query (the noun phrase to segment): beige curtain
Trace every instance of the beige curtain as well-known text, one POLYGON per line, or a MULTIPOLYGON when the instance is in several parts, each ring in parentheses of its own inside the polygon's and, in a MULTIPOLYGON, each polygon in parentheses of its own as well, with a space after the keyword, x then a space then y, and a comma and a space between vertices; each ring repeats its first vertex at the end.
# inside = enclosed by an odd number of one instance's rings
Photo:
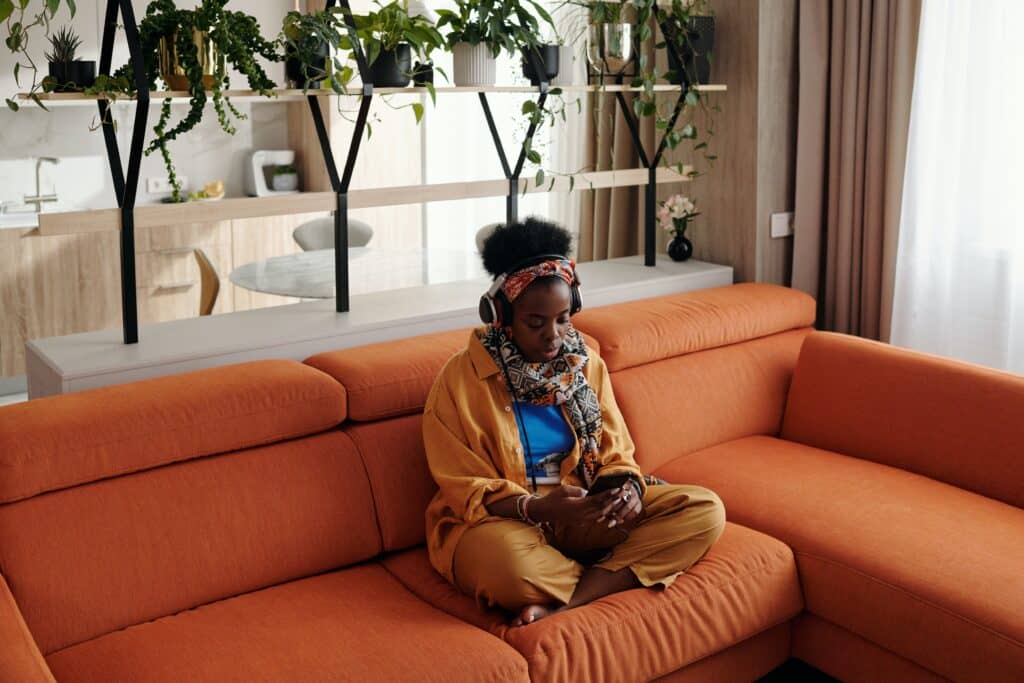
MULTIPOLYGON (((577 243, 577 261, 603 260, 642 253, 643 246, 644 187, 627 187, 581 192, 580 228, 577 243)), ((641 163, 620 106, 612 93, 593 93, 584 101, 584 115, 587 127, 585 139, 588 145, 584 159, 584 169, 598 171, 639 168, 641 163)), ((655 134, 653 117, 645 117, 640 120, 640 135, 649 157, 653 155, 655 134)), ((654 59, 653 43, 646 46, 649 59, 654 59)), ((626 95, 627 105, 632 106, 632 95, 626 95)))
POLYGON ((792 286, 817 297, 819 306, 818 327, 888 341, 892 306, 899 221, 921 0, 801 0, 799 19, 799 87, 794 249, 792 286))

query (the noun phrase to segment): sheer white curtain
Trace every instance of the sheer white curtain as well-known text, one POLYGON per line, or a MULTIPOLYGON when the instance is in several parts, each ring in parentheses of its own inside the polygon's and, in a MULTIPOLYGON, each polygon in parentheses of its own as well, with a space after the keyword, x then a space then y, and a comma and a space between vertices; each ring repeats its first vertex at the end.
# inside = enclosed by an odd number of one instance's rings
POLYGON ((895 344, 1024 374, 1024 106, 1024 43, 1019 32, 1024 23, 1024 3, 1019 0, 924 0, 913 98, 897 264, 891 340, 895 344))
MULTIPOLYGON (((438 183, 494 179, 502 177, 501 166, 477 95, 439 95, 436 110, 427 103, 427 114, 422 126, 424 153, 423 182, 438 183)), ((424 207, 424 243, 432 248, 453 249, 475 249, 475 233, 484 225, 505 220, 505 200, 502 196, 492 198, 430 203, 424 207)), ((577 171, 582 163, 584 120, 573 104, 567 112, 567 122, 541 128, 534 139, 534 147, 542 153, 546 168, 561 172, 577 171)), ((536 99, 536 95, 492 93, 488 97, 509 160, 514 166, 527 125, 521 109, 525 99, 536 99)), ((574 234, 578 234, 579 210, 578 194, 532 193, 518 198, 519 218, 536 215, 564 224, 574 234)), ((498 85, 528 85, 528 81, 521 75, 520 59, 503 54, 498 61, 498 85)), ((450 53, 436 54, 436 61, 451 78, 453 72, 450 53)), ((429 0, 424 3, 430 10, 454 6, 449 0, 429 0)), ((537 167, 527 163, 522 175, 532 183, 537 167)), ((583 62, 578 60, 566 68, 581 70, 584 66, 583 62)), ((561 3, 555 0, 544 3, 552 10, 561 3)), ((435 265, 430 264, 432 277, 437 275, 435 265)), ((566 94, 566 103, 575 99, 566 94)), ((442 77, 436 83, 445 85, 442 77)))

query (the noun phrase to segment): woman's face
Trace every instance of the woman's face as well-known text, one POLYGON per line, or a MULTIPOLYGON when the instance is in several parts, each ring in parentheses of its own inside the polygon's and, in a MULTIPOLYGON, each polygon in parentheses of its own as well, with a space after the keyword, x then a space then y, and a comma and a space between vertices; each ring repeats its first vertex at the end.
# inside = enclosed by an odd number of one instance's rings
POLYGON ((536 281, 523 291, 513 304, 513 317, 511 325, 512 337, 522 353, 526 361, 535 363, 549 361, 556 357, 569 328, 571 299, 569 286, 562 279, 552 278, 536 281))

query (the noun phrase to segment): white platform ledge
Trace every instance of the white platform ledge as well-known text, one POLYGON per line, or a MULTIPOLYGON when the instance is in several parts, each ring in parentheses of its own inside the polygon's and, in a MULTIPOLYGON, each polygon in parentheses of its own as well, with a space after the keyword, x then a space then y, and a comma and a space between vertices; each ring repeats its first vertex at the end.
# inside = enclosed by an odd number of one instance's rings
MULTIPOLYGON (((26 343, 29 399, 252 360, 274 358, 303 359, 320 352, 479 324, 476 302, 489 284, 486 279, 434 285, 352 296, 350 313, 336 314, 333 300, 313 302, 141 326, 139 345, 123 345, 120 328, 38 340, 26 343)), ((586 308, 680 292, 733 284, 733 268, 696 261, 675 264, 666 255, 659 255, 657 267, 643 267, 641 256, 580 264, 579 269, 586 308)))

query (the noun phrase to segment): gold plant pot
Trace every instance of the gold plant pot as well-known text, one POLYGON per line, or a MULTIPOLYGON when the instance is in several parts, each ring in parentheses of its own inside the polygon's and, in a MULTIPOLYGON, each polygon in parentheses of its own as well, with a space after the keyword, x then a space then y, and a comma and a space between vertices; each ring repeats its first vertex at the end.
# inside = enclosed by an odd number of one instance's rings
MULTIPOLYGON (((173 33, 170 42, 165 38, 159 39, 159 69, 162 78, 171 89, 177 91, 190 90, 190 84, 185 69, 179 62, 176 46, 177 35, 173 33)), ((218 67, 223 65, 223 59, 207 32, 193 29, 193 41, 196 46, 198 60, 203 72, 203 88, 210 91, 216 83, 218 67)))

